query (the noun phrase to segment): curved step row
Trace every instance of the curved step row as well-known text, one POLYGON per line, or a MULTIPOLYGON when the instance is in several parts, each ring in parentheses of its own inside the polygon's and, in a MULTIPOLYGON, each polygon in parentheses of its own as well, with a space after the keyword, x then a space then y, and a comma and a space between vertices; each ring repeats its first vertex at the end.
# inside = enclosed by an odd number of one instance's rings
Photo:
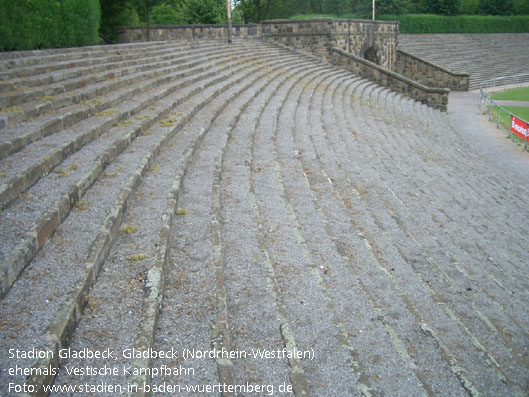
MULTIPOLYGON (((9 276, 8 281, 12 283, 21 269, 43 245, 49 236, 91 184, 104 169, 116 153, 124 150, 130 141, 147 130, 153 124, 167 116, 177 103, 171 102, 160 110, 148 105, 156 105, 156 100, 161 101, 173 92, 179 89, 181 102, 198 93, 208 84, 212 84, 225 78, 212 68, 216 65, 221 67, 226 63, 214 63, 203 65, 205 72, 193 74, 190 79, 183 73, 184 79, 172 86, 166 85, 159 95, 153 97, 148 91, 127 106, 137 110, 126 110, 124 114, 130 119, 116 125, 107 116, 103 122, 109 131, 96 127, 91 129, 93 144, 81 133, 74 142, 63 143, 59 149, 46 156, 35 166, 24 173, 39 182, 11 204, 4 212, 6 220, 0 225, 4 235, 3 244, 4 262, 1 266, 9 276), (47 171, 50 158, 57 163, 68 159, 69 164, 60 169, 64 173, 54 172, 43 179, 39 179, 39 172, 47 171), (7 247, 12 246, 19 238, 24 238, 10 255, 7 247), (74 173, 78 178, 86 168, 89 172, 79 179, 74 179, 74 173), (59 190, 61 185, 62 189, 57 197, 48 193, 59 190), (82 150, 76 153, 69 153, 76 149, 76 142, 82 150), (141 97, 145 98, 143 103, 138 103, 141 97), (120 136, 115 137, 117 131, 120 136)), ((229 73, 233 74, 247 66, 235 59, 231 63, 233 69, 229 73)), ((19 189, 10 189, 6 184, 6 195, 16 196, 17 191, 23 192, 25 186, 22 182, 19 189)), ((258 62, 256 57, 244 60, 244 63, 258 62)), ((41 152, 42 141, 32 145, 41 152)), ((92 121, 87 119, 84 123, 91 128, 92 121)), ((72 139, 66 131, 63 138, 72 139)), ((1 287, 4 293, 10 284, 1 287)), ((34 180, 26 180, 28 185, 34 180)), ((9 157, 6 161, 13 161, 9 157)))
POLYGON ((190 46, 183 46, 172 45, 149 51, 143 51, 126 55, 116 55, 103 59, 94 60, 85 67, 80 67, 73 70, 69 69, 67 73, 50 74, 45 71, 37 73, 35 77, 31 78, 26 77, 16 80, 10 79, 8 84, 4 85, 5 93, 0 95, 0 104, 5 108, 3 116, 8 119, 5 123, 9 124, 10 119, 23 119, 35 116, 31 113, 34 107, 38 106, 39 102, 26 103, 30 101, 50 102, 52 109, 87 100, 92 99, 91 93, 81 89, 87 86, 93 90, 99 87, 93 83, 108 81, 109 85, 116 84, 119 77, 133 74, 139 71, 144 71, 159 68, 163 61, 167 65, 178 63, 182 63, 186 60, 186 56, 200 51, 190 46))
MULTIPOLYGON (((401 330, 393 328, 389 320, 385 320, 384 315, 386 303, 381 305, 381 298, 373 295, 368 280, 374 276, 362 277, 358 280, 350 280, 351 276, 358 272, 359 262, 370 261, 361 253, 366 250, 363 241, 356 233, 352 235, 347 228, 334 235, 337 225, 345 223, 348 216, 343 217, 343 210, 332 204, 332 193, 328 188, 335 176, 317 168, 317 161, 326 162, 333 159, 327 156, 323 157, 325 143, 312 134, 323 132, 321 116, 322 97, 318 96, 314 111, 301 112, 308 115, 296 130, 296 141, 299 153, 296 163, 300 161, 308 193, 291 195, 293 201, 302 201, 296 206, 303 219, 306 239, 311 242, 314 254, 320 256, 322 278, 334 286, 341 282, 359 286, 350 290, 357 296, 353 299, 335 298, 334 306, 340 309, 347 332, 350 336, 351 350, 357 357, 357 365, 368 390, 374 392, 402 392, 422 394, 435 388, 435 379, 432 386, 430 377, 422 374, 423 366, 418 369, 409 355, 412 350, 405 347, 410 338, 409 333, 404 341, 398 335, 401 330), (376 347, 383 349, 390 358, 386 361, 376 361, 376 347), (342 306, 350 302, 359 303, 355 304, 354 317, 349 320, 347 314, 352 312, 342 306), (315 214, 311 216, 307 214, 308 208, 314 207, 315 214), (313 196, 312 203, 299 199, 313 196), (310 134, 303 133, 308 126, 314 132, 310 134), (388 373, 388 377, 380 378, 379 373, 388 373), (321 223, 316 220, 321 217, 321 223)), ((436 358, 437 352, 425 357, 432 366, 437 361, 442 363, 436 372, 446 383, 446 376, 441 357, 436 358)), ((364 93, 371 86, 369 83, 361 82, 353 87, 364 93)), ((341 288, 340 293, 329 291, 334 296, 348 292, 347 288, 341 288)), ((415 330, 415 340, 422 340, 420 330, 415 330)), ((384 283, 377 286, 375 290, 384 290, 384 283)), ((421 353, 425 354, 424 342, 421 342, 421 353)), ((334 131, 329 123, 329 119, 325 119, 325 123, 334 131)), ((293 166, 281 168, 292 170, 293 166)), ((369 271, 370 266, 363 266, 369 271)))
MULTIPOLYGON (((518 325, 519 328, 515 327, 511 328, 509 327, 509 323, 512 319, 505 319, 502 321, 497 321, 500 319, 496 316, 498 315, 489 318, 498 322, 508 327, 510 333, 514 328, 514 334, 506 333, 502 338, 505 345, 510 349, 511 347, 510 342, 506 340, 505 335, 512 335, 516 334, 520 335, 519 341, 521 341, 523 347, 523 340, 527 337, 523 332, 524 327, 519 324, 518 325)), ((389 150, 389 146, 388 142, 392 142, 392 138, 393 139, 397 137, 399 138, 404 136, 404 132, 398 135, 396 134, 392 135, 391 140, 388 136, 384 137, 386 129, 379 129, 381 130, 374 129, 375 132, 381 135, 380 142, 387 146, 385 150, 381 150, 379 154, 378 153, 379 158, 383 159, 388 156, 387 153, 393 153, 389 150)), ((412 208, 409 212, 408 216, 416 214, 423 214, 427 215, 432 212, 434 212, 431 204, 431 200, 438 197, 434 194, 428 194, 427 196, 429 199, 428 206, 420 209, 412 208)), ((435 267, 435 263, 429 258, 420 258, 421 255, 417 256, 418 252, 414 252, 415 258, 411 257, 407 257, 406 261, 412 264, 416 264, 427 263, 430 265, 435 267)), ((385 172, 380 172, 376 173, 377 177, 388 175, 388 178, 394 178, 398 177, 391 171, 398 167, 399 162, 395 161, 389 163, 392 165, 386 165, 387 169, 385 172)), ((486 326, 492 328, 488 331, 498 332, 491 326, 492 324, 489 319, 478 311, 477 311, 476 316, 482 322, 481 327, 486 326)), ((488 360, 494 362, 494 361, 489 354, 477 340, 481 338, 481 335, 488 335, 483 331, 476 340, 473 335, 470 335, 473 343, 475 343, 480 352, 486 353, 488 356, 488 360)), ((409 192, 403 192, 400 199, 402 203, 411 203, 409 196, 403 196, 408 193, 409 195, 410 183, 405 184, 397 184, 400 189, 404 188, 409 192)), ((408 170, 403 172, 403 174, 409 176, 409 181, 411 182, 418 177, 420 181, 420 179, 424 172, 425 171, 414 174, 412 170, 408 170)), ((467 319, 469 312, 472 312, 472 310, 462 312, 464 313, 463 321, 456 320, 465 331, 469 331, 461 324, 466 324, 468 320, 467 319)), ((508 293, 503 302, 503 310, 509 307, 510 303, 509 295, 508 293)), ((425 223, 425 221, 420 221, 413 222, 414 228, 415 229, 411 229, 409 233, 414 233, 418 225, 421 225, 425 223)), ((422 251, 430 252, 433 248, 430 243, 424 247, 418 247, 422 248, 422 251), (428 247, 428 250, 424 249, 428 247)), ((398 241, 390 239, 388 242, 390 247, 397 245, 398 241)), ((400 145, 397 147, 403 147, 401 148, 408 147, 410 144, 408 140, 405 147, 404 142, 400 142, 400 145)), ((432 233, 434 239, 436 239, 439 234, 439 231, 435 231, 437 232, 432 233)), ((517 307, 517 311, 521 309, 524 312, 526 309, 522 303, 521 307, 517 307)), ((389 182, 386 179, 380 186, 387 186, 389 182)), ((419 267, 414 266, 415 268, 415 272, 420 274, 421 272, 419 267)), ((454 294, 459 294, 463 293, 462 289, 454 291, 454 294)), ((409 236, 407 238, 408 241, 404 240, 405 244, 410 245, 409 236)), ((466 294, 472 290, 478 289, 474 286, 474 287, 467 290, 466 294)), ((425 187, 430 186, 426 183, 421 183, 420 187, 424 186, 425 187)), ((521 356, 517 354, 515 358, 518 362, 521 356)), ((424 147, 424 143, 421 147, 417 147, 417 151, 424 147)), ((406 160, 410 158, 415 158, 410 156, 404 158, 406 162, 406 160)), ((385 211, 378 210, 377 213, 384 213, 385 211)), ((446 247, 450 247, 446 245, 446 240, 442 243, 446 247)), ((498 374, 498 378, 500 379, 502 378, 502 374, 498 374)), ((423 236, 423 233, 417 232, 418 235, 423 236)), ((432 283, 433 281, 426 279, 428 283, 432 283)), ((362 153, 367 152, 367 156, 370 151, 362 151, 362 153)), ((502 316, 501 310, 497 313, 502 316)), ((446 276, 446 275, 441 272, 441 276, 446 276)), ((493 369, 497 370, 494 365, 492 365, 493 369)), ((454 315, 450 310, 450 316, 454 315)), ((390 229, 397 231, 397 228, 390 229)), ((389 206, 391 213, 392 207, 389 206)), ((397 219, 396 215, 391 214, 397 219)), ((422 135, 416 134, 418 136, 422 137, 422 135)), ((384 222, 380 224, 385 226, 384 222)), ((523 316, 520 312, 521 318, 523 318, 523 316)), ((395 206, 395 204, 391 204, 391 206, 395 206)), ((394 231, 391 235, 395 235, 394 231)), ((481 324, 477 324, 478 328, 481 324)), ((462 222, 459 222, 460 227, 462 222)), ((403 225, 398 225, 402 228, 403 225)), ((449 272, 453 271, 450 268, 449 272)), ((446 204, 443 206, 446 208, 446 204)), ((401 251, 405 251, 402 248, 401 251)), ((459 307, 458 305, 453 307, 459 307)), ((381 202, 377 200, 376 202, 381 202)), ((420 165, 418 166, 415 167, 420 167, 420 165)), ((505 317, 505 314, 502 315, 505 317)), ((457 237, 455 240, 457 241, 457 237)), ((400 157, 401 155, 397 156, 400 157)), ((450 250, 450 248, 447 249, 450 250)), ((486 286, 485 289, 486 292, 486 286)), ((520 385, 517 386, 520 387, 520 385)))
POLYGON ((105 45, 103 46, 95 46, 77 47, 57 49, 50 49, 26 51, 3 52, 0 55, 0 70, 12 70, 21 67, 50 63, 69 61, 93 56, 95 57, 110 53, 115 54, 129 53, 144 49, 154 49, 157 47, 167 45, 167 42, 151 42, 147 43, 133 43, 120 45, 119 47, 105 45))
MULTIPOLYGON (((296 395, 523 395, 529 385, 528 328, 527 226, 513 212, 527 209, 527 187, 517 186, 506 170, 494 168, 453 130, 444 114, 328 64, 269 44, 235 42, 233 46, 205 42, 175 49, 180 64, 162 54, 175 43, 140 46, 130 51, 157 52, 162 59, 140 65, 157 65, 153 72, 122 64, 123 78, 139 77, 133 88, 110 81, 105 106, 121 113, 102 115, 105 128, 59 160, 54 171, 37 176, 34 184, 7 200, 1 224, 3 267, 14 254, 21 265, 15 283, 7 285, 0 309, 0 350, 35 348, 55 352, 67 346, 76 351, 114 349, 119 373, 108 376, 68 373, 67 368, 101 367, 109 362, 78 358, 37 360, 0 356, 1 367, 61 368, 57 376, 9 376, 6 370, 0 371, 2 394, 11 382, 62 387, 108 383, 123 386, 122 394, 144 393, 144 385, 159 389, 173 384, 177 395, 189 395, 188 388, 200 385, 261 386, 263 394, 284 384, 296 395), (123 357, 120 352, 133 347, 140 350, 195 349, 206 357, 182 358, 123 357), (168 366, 184 372, 150 376, 147 372, 126 375, 125 367, 158 369, 168 366), (115 107, 110 101, 135 89, 132 99, 115 107), (264 351, 278 355, 271 359, 258 357, 264 351)), ((7 160, 19 168, 23 152, 38 162, 56 147, 74 141, 65 128, 50 133, 0 160, 8 174, 7 160)), ((76 97, 93 94, 100 83, 81 88, 71 85, 76 97)), ((57 53, 56 62, 74 63, 77 51, 57 53)), ((72 129, 98 122, 99 117, 86 113, 72 129)), ((113 48, 105 48, 97 57, 114 59, 113 48)))
MULTIPOLYGON (((99 340, 97 349, 109 344, 126 348, 132 345, 139 349, 151 348, 157 321, 152 310, 148 309, 151 304, 157 309, 162 295, 165 263, 167 262, 165 246, 171 230, 170 220, 180 202, 181 187, 190 167, 192 167, 195 152, 211 134, 218 140, 218 132, 226 129, 217 125, 227 118, 226 109, 229 103, 229 113, 235 113, 234 118, 241 114, 237 102, 256 94, 254 90, 255 85, 267 83, 266 79, 257 75, 253 75, 241 80, 241 83, 225 90, 223 95, 215 98, 188 121, 190 134, 181 138, 181 142, 174 142, 175 149, 165 150, 151 168, 156 168, 155 176, 145 179, 138 191, 136 203, 129 205, 124 223, 149 226, 141 226, 142 232, 152 236, 151 239, 157 237, 156 228, 152 230, 152 217, 164 207, 158 203, 158 209, 154 210, 156 203, 167 199, 168 206, 163 212, 164 216, 154 216, 159 221, 166 220, 160 234, 160 240, 149 241, 145 236, 140 240, 147 258, 138 262, 143 264, 144 272, 129 268, 125 274, 118 266, 112 274, 105 273, 105 279, 100 281, 86 300, 103 301, 96 313, 92 313, 92 318, 80 323, 78 331, 72 341, 72 349, 86 344, 86 338, 76 336, 95 332, 106 332, 110 340, 104 337, 99 340), (100 296, 106 294, 110 288, 121 283, 125 289, 129 288, 128 281, 143 273, 147 285, 150 285, 149 295, 144 297, 143 308, 135 302, 142 295, 138 292, 135 299, 132 295, 119 302, 107 302, 100 296), (122 306, 132 308, 128 317, 129 324, 123 324, 116 318, 116 323, 107 320, 111 312, 120 311, 122 306), (138 214, 147 203, 139 198, 154 191, 159 192, 169 191, 172 182, 171 195, 165 195, 149 200, 147 209, 143 209, 142 215, 138 214), (124 332, 118 335, 111 331, 117 326, 130 329, 135 327, 137 322, 139 331, 134 340, 134 334, 124 332), (192 145, 184 144, 186 139, 194 138, 192 145), (150 270, 147 261, 152 264, 150 270), (123 278, 128 273, 130 277, 123 278)), ((126 252, 130 250, 129 245, 124 241, 115 243, 110 252, 110 257, 116 258, 119 254, 123 260, 126 252)), ((295 60, 285 61, 274 59, 273 63, 268 62, 267 74, 281 67, 293 66, 295 60)), ((149 366, 149 360, 140 359, 133 362, 133 367, 143 368, 149 366)), ((131 382, 140 385, 150 380, 141 376, 131 382)), ((58 379, 59 383, 72 381, 72 378, 65 376, 58 379)), ((64 364, 87 365, 72 360, 64 364)), ((131 239, 123 235, 124 240, 131 239)))
MULTIPOLYGON (((76 316, 75 313, 80 313, 82 305, 79 300, 83 299, 87 287, 85 286, 91 283, 82 282, 83 286, 78 284, 77 291, 74 298, 70 293, 70 297, 66 297, 68 301, 73 303, 65 305, 72 308, 65 311, 65 310, 61 309, 50 327, 52 333, 59 331, 53 328, 60 328, 66 331, 72 327, 71 323, 68 321, 74 321, 76 316), (69 311, 71 314, 65 312, 69 311)), ((105 256, 105 251, 108 250, 108 235, 111 235, 115 233, 116 221, 112 223, 113 225, 110 231, 107 229, 111 218, 119 219, 121 213, 119 209, 110 213, 109 212, 110 219, 108 215, 104 223, 105 225, 101 230, 91 249, 90 254, 94 259, 101 260, 101 255, 105 256), (98 245, 100 246, 98 250, 93 249, 98 245), (101 236, 106 234, 106 237, 100 238, 101 236)), ((90 260, 88 260, 88 272, 84 279, 87 280, 92 279, 98 268, 101 264, 90 265, 90 260), (93 267, 96 270, 92 270, 93 267)), ((138 183, 137 174, 132 174, 127 186, 130 186, 121 192, 124 193, 129 190, 138 183)), ((282 68, 288 65, 287 57, 269 57, 277 63, 280 63, 282 68)), ((210 97, 210 100, 214 98, 221 92, 225 92, 221 89, 217 89, 210 97)), ((62 344, 65 342, 64 337, 65 332, 60 332, 58 337, 62 344)), ((144 160, 141 167, 143 173, 150 162, 144 160)), ((204 99, 197 99, 197 102, 195 106, 202 106, 204 99)), ((268 66, 261 66, 261 69, 265 71, 270 70, 270 65, 268 66)), ((242 75, 237 77, 239 82, 244 80, 246 76, 242 75)), ((118 195, 118 202, 123 202, 123 194, 118 195)), ((115 163, 119 164, 119 160, 115 160, 110 166, 118 167, 115 163)), ((189 102, 193 102, 188 100, 183 106, 190 106, 189 102)), ((124 166, 118 169, 118 173, 123 171, 124 166)), ((289 63, 300 63, 294 59, 289 63)), ((10 296, 16 295, 16 292, 11 291, 10 296)), ((119 206, 115 203, 114 208, 119 208, 119 206)), ((231 72, 232 75, 235 75, 236 70, 231 72)), ((246 62, 250 65, 255 62, 246 62)), ((103 181, 102 188, 106 185, 103 181)), ((23 314, 24 310, 18 310, 23 314)), ((125 195, 126 198, 130 193, 125 195)), ((224 77, 221 81, 225 81, 224 77)))

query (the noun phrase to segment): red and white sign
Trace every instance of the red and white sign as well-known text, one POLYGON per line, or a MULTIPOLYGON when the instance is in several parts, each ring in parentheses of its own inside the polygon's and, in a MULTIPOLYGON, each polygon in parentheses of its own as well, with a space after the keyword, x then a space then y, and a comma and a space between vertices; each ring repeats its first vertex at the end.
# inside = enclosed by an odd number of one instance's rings
POLYGON ((521 138, 525 140, 527 140, 528 134, 528 124, 511 115, 511 132, 517 135, 521 138))

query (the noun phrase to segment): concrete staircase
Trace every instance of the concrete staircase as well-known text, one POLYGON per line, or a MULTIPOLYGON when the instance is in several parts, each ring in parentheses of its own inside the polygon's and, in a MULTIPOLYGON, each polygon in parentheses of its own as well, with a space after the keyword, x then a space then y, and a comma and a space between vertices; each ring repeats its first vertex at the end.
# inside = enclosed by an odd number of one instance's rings
POLYGON ((478 89, 480 82, 494 78, 522 73, 527 73, 529 62, 529 33, 521 34, 441 34, 399 35, 399 48, 430 61, 431 62, 455 72, 470 73, 470 90, 478 89))
MULTIPOLYGON (((498 169, 458 135, 444 114, 318 60, 258 41, 224 43, 205 41, 194 43, 173 42, 0 54, 2 119, 0 172, 2 301, 0 307, 0 394, 9 395, 9 383, 22 385, 26 376, 8 374, 8 368, 55 365, 52 359, 9 358, 8 349, 57 351, 67 346, 74 351, 113 349, 116 359, 63 358, 56 378, 35 375, 27 382, 69 387, 83 384, 179 386, 167 395, 192 395, 185 388, 198 384, 262 385, 291 387, 295 395, 522 395, 529 389, 529 321, 528 226, 521 215, 529 209, 528 187, 520 184, 504 169, 498 169), (125 358, 120 352, 130 348, 179 351, 178 358, 125 358), (185 348, 205 351, 229 349, 240 357, 181 358, 185 348), (177 374, 126 374, 127 366, 159 369, 163 366, 189 368, 177 374), (68 373, 67 368, 101 367, 106 364, 120 370, 105 376, 68 373), (252 349, 275 351, 276 358, 253 358, 252 349), (309 357, 284 357, 283 351, 307 353, 309 357)), ((71 390, 51 395, 72 395, 71 390)))

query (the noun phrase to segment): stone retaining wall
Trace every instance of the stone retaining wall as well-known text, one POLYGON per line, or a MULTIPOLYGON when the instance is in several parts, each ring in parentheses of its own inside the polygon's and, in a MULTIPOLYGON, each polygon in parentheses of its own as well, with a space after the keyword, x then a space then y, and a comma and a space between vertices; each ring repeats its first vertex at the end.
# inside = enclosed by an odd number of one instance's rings
MULTIPOLYGON (((272 20, 253 25, 233 25, 233 38, 262 38, 277 42, 298 50, 306 51, 325 59, 331 60, 333 46, 362 57, 368 49, 372 49, 376 58, 376 63, 392 70, 396 59, 397 38, 399 33, 399 23, 395 22, 325 18, 293 21, 289 20, 272 20)), ((226 25, 182 25, 180 26, 156 26, 150 28, 150 41, 188 40, 195 39, 226 39, 226 25)), ((145 41, 147 36, 145 27, 121 27, 119 31, 119 43, 127 43, 145 41)))
POLYGON ((448 88, 455 91, 468 91, 469 87, 469 81, 470 75, 467 73, 455 73, 448 70, 409 53, 398 49, 394 71, 427 86, 434 87, 448 88))
MULTIPOLYGON (((195 25, 150 26, 150 41, 171 41, 201 39, 227 39, 227 29, 226 25, 199 24, 195 25)), ((147 31, 146 27, 119 27, 119 43, 129 43, 147 41, 147 31)), ((261 38, 261 25, 232 25, 232 36, 235 38, 261 38)))
POLYGON ((346 52, 338 48, 332 48, 332 62, 336 65, 344 68, 362 77, 387 87, 444 112, 447 109, 449 89, 428 87, 399 74, 375 64, 355 55, 346 52))
POLYGON ((325 18, 321 19, 299 20, 295 21, 287 20, 277 20, 265 21, 261 24, 262 28, 262 37, 276 41, 295 49, 307 51, 328 60, 332 60, 332 48, 338 48, 344 51, 363 57, 368 49, 373 49, 376 56, 376 63, 392 70, 396 59, 397 40, 399 32, 399 22, 394 22, 325 18))

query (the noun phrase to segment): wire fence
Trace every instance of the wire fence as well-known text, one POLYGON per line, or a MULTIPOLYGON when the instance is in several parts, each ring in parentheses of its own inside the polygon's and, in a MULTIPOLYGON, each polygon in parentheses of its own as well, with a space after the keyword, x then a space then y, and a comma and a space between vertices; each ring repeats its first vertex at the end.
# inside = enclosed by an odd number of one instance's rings
POLYGON ((508 138, 513 140, 518 143, 523 142, 524 148, 527 151, 529 136, 528 129, 529 121, 524 119, 507 109, 503 106, 492 100, 490 93, 502 90, 529 85, 529 73, 501 77, 485 81, 480 84, 480 88, 479 105, 482 111, 487 112, 489 116, 489 120, 496 123, 497 128, 503 127, 507 130, 508 138))

